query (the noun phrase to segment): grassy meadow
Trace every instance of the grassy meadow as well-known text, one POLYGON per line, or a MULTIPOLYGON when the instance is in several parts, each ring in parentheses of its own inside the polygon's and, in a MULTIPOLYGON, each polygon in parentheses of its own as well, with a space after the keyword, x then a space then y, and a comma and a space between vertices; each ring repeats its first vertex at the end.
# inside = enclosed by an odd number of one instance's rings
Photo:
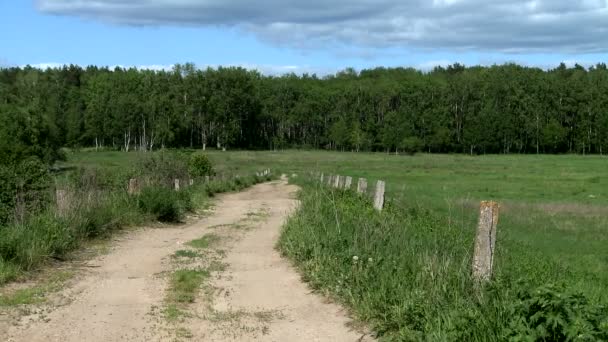
MULTIPOLYGON (((599 156, 501 155, 476 156, 423 154, 412 156, 365 153, 287 150, 276 152, 207 152, 219 174, 247 174, 269 167, 278 172, 299 174, 295 181, 303 187, 301 210, 287 224, 278 248, 296 263, 312 286, 335 297, 350 307, 359 318, 370 323, 379 336, 386 340, 521 340, 578 340, 600 340, 608 335, 608 321, 597 321, 596 305, 608 305, 608 178, 604 177, 608 158, 599 156), (481 296, 469 279, 471 255, 480 200, 497 200, 501 205, 498 231, 494 281, 481 296), (378 178, 387 181, 387 210, 380 214, 369 209, 369 204, 350 193, 332 192, 304 179, 308 171, 367 178, 371 188, 378 178), (595 329, 574 329, 581 320, 595 329), (368 259, 378 263, 373 269, 362 264, 368 259), (582 308, 587 304, 595 307, 588 316, 582 308), (604 336, 588 333, 604 328, 604 336), (568 328, 572 336, 560 335, 568 328)), ((70 154, 66 166, 98 165, 119 169, 133 167, 139 153, 105 152, 76 152, 70 154)))

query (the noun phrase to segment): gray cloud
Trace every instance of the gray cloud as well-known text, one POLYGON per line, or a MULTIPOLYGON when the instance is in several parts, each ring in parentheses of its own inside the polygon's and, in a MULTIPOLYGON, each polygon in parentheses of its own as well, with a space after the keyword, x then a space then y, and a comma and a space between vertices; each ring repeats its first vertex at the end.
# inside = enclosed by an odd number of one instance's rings
POLYGON ((337 50, 344 46, 364 48, 407 48, 514 53, 535 53, 550 52, 573 53, 602 53, 608 51, 608 0, 372 0, 267 0, 263 1, 233 0, 38 0, 37 6, 40 11, 51 14, 80 16, 117 24, 148 25, 229 26, 253 33, 261 39, 274 44, 301 49, 314 48, 327 48, 337 50))

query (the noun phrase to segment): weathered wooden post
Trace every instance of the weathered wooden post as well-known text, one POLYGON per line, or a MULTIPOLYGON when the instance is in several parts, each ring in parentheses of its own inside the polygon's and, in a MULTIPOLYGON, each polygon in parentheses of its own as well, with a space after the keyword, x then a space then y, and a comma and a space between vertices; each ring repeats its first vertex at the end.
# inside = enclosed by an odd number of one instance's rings
POLYGON ((479 282, 491 280, 493 268, 493 261, 495 249, 496 234, 499 212, 499 207, 498 203, 491 201, 482 201, 480 205, 480 213, 476 237, 474 251, 472 270, 473 277, 479 282))
POLYGON ((140 190, 138 180, 135 178, 133 178, 129 180, 128 189, 128 194, 131 195, 138 194, 140 190))
POLYGON ((324 179, 324 173, 321 173, 320 175, 320 179, 321 185, 323 183, 324 179))
POLYGON ((334 180, 334 185, 333 183, 334 188, 340 188, 340 185, 342 176, 338 175, 337 174, 334 180))
POLYGON ((174 182, 174 187, 175 191, 179 191, 180 189, 180 181, 179 179, 175 179, 174 182))
POLYGON ((376 186, 375 194, 374 199, 374 208, 380 211, 383 209, 384 203, 385 183, 384 181, 378 180, 376 186))
POLYGON ((59 216, 64 216, 67 212, 70 206, 70 199, 69 199, 67 190, 63 190, 57 189, 56 192, 56 203, 59 216))
POLYGON ((352 183, 352 177, 350 176, 346 176, 344 185, 344 189, 346 190, 350 190, 352 183))
POLYGON ((357 193, 361 194, 365 194, 367 191, 367 180, 364 178, 359 178, 358 181, 357 189, 357 193))

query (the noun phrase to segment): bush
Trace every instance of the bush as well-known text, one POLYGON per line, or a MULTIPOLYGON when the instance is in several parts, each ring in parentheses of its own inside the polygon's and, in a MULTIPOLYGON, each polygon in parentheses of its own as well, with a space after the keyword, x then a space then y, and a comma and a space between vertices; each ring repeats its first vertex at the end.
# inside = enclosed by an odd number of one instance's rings
POLYGON ((159 186, 173 186, 174 179, 184 179, 188 178, 188 166, 187 159, 183 155, 175 153, 161 151, 153 153, 152 152, 144 153, 140 158, 137 164, 137 176, 145 178, 149 180, 151 184, 159 186))
POLYGON ((21 221, 45 208, 49 203, 51 198, 50 193, 51 178, 47 168, 39 159, 32 157, 17 164, 0 166, 0 225, 6 224, 17 218, 21 221))
POLYGON ((200 152, 191 155, 188 166, 189 166, 189 173, 191 177, 198 177, 211 176, 213 173, 213 169, 212 164, 207 155, 200 152))
POLYGON ((144 188, 138 198, 138 206, 143 212, 154 215, 156 219, 162 222, 179 222, 182 216, 184 209, 179 193, 169 189, 161 187, 147 187, 149 188, 144 188))

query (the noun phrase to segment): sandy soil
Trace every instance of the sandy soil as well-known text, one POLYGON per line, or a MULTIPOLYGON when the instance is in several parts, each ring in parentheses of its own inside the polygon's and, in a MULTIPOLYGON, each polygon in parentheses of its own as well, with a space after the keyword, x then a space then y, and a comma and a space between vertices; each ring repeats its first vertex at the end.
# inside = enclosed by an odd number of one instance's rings
POLYGON ((89 261, 89 268, 75 279, 69 287, 61 291, 59 298, 70 298, 42 311, 34 309, 11 324, 0 340, 17 342, 54 341, 171 341, 180 340, 203 341, 350 341, 372 340, 368 335, 356 330, 343 309, 310 291, 287 261, 274 249, 282 224, 297 205, 294 193, 298 190, 283 180, 257 185, 243 192, 219 196, 213 214, 189 226, 162 228, 146 228, 127 234, 106 254, 89 261), (204 267, 212 270, 211 277, 207 279, 196 301, 184 309, 188 314, 176 321, 168 322, 163 313, 168 284, 168 275, 177 268, 204 267), (201 237, 206 234, 213 234, 219 239, 195 261, 177 261, 170 256, 178 250, 189 249, 184 243, 201 237))

